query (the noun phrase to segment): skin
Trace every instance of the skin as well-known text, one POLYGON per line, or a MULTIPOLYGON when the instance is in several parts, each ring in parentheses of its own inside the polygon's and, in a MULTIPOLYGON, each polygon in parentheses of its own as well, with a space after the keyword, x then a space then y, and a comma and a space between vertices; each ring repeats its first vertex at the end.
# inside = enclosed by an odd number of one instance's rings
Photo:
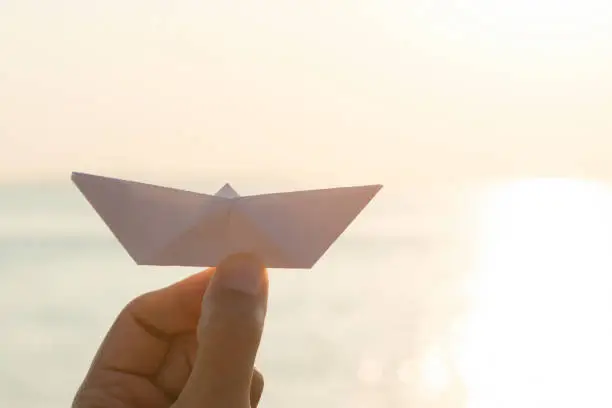
POLYGON ((256 258, 247 254, 229 256, 216 268, 208 269, 170 286, 138 297, 132 301, 122 310, 103 341, 73 402, 73 408, 249 408, 257 406, 263 390, 263 376, 253 367, 262 332, 266 312, 268 283, 266 270, 256 258))

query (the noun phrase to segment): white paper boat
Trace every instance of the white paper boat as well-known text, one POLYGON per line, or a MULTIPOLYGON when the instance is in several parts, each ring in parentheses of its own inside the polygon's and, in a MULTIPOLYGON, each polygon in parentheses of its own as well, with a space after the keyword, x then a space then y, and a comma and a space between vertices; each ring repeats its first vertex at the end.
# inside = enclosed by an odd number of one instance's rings
POLYGON ((137 264, 144 265, 205 267, 215 266, 228 255, 239 252, 250 252, 259 256, 268 268, 311 268, 350 224, 383 186, 377 185, 324 189, 245 196, 239 196, 228 183, 214 195, 203 194, 136 182, 80 173, 72 173, 72 180, 137 264))

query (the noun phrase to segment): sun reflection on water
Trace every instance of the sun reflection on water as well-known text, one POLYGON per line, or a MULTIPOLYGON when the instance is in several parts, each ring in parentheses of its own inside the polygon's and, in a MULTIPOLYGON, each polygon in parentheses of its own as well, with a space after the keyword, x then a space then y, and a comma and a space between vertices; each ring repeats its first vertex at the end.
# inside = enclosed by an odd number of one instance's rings
MULTIPOLYGON (((612 325, 609 318, 611 308, 612 280, 612 190, 603 184, 564 180, 530 180, 496 188, 486 196, 481 213, 479 251, 473 284, 472 310, 463 327, 456 357, 459 373, 466 389, 468 408, 539 407, 547 406, 566 407, 582 406, 590 402, 594 406, 612 406, 612 396, 606 391, 612 378, 612 325)), ((431 367, 428 376, 434 384, 445 376, 431 367)))

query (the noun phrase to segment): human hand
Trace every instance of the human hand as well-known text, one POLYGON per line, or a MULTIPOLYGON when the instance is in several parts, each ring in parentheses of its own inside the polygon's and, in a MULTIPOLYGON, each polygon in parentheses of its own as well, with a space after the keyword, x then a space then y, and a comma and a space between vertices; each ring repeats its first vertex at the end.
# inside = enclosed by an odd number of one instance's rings
POLYGON ((264 266, 252 255, 238 254, 227 257, 216 269, 212 268, 163 289, 145 294, 130 302, 120 314, 109 331, 92 363, 91 367, 73 402, 73 408, 246 408, 257 406, 263 390, 263 377, 253 366, 261 338, 267 307, 268 279, 264 266))

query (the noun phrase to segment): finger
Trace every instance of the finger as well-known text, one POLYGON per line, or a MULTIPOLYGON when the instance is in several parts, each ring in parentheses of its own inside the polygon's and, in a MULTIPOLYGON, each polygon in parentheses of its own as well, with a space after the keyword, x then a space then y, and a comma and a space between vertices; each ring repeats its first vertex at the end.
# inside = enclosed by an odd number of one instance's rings
POLYGON ((210 268, 167 287, 138 297, 127 306, 126 311, 141 323, 147 326, 161 337, 166 337, 194 330, 199 320, 202 297, 214 272, 214 268, 210 268))
POLYGON ((250 400, 252 408, 256 408, 260 402, 264 387, 264 378, 262 374, 256 369, 253 372, 250 391, 250 400))
POLYGON ((218 266, 203 298, 201 316, 197 332, 199 344, 196 359, 192 373, 177 402, 177 407, 186 408, 205 406, 210 407, 245 408, 250 406, 250 390, 255 359, 262 333, 267 305, 268 280, 265 268, 257 258, 248 254, 236 254, 227 258, 218 266))
MULTIPOLYGON (((169 350, 165 357, 163 365, 158 373, 155 384, 174 402, 184 387, 191 372, 195 361, 197 350, 197 343, 195 334, 177 336, 173 340, 169 350)), ((252 377, 250 393, 251 407, 256 407, 262 395, 264 382, 262 374, 255 368, 253 372, 252 377)))
POLYGON ((192 334, 176 336, 172 341, 168 351, 165 356, 164 361, 153 382, 168 395, 172 401, 175 401, 183 388, 191 372, 197 349, 197 342, 195 333, 192 334))
POLYGON ((172 337, 181 333, 195 332, 199 318, 201 301, 213 271, 207 270, 163 289, 148 293, 135 299, 122 311, 109 331, 98 352, 92 365, 92 371, 103 369, 109 369, 137 375, 148 376, 155 374, 162 363, 169 346, 169 342, 172 337))

